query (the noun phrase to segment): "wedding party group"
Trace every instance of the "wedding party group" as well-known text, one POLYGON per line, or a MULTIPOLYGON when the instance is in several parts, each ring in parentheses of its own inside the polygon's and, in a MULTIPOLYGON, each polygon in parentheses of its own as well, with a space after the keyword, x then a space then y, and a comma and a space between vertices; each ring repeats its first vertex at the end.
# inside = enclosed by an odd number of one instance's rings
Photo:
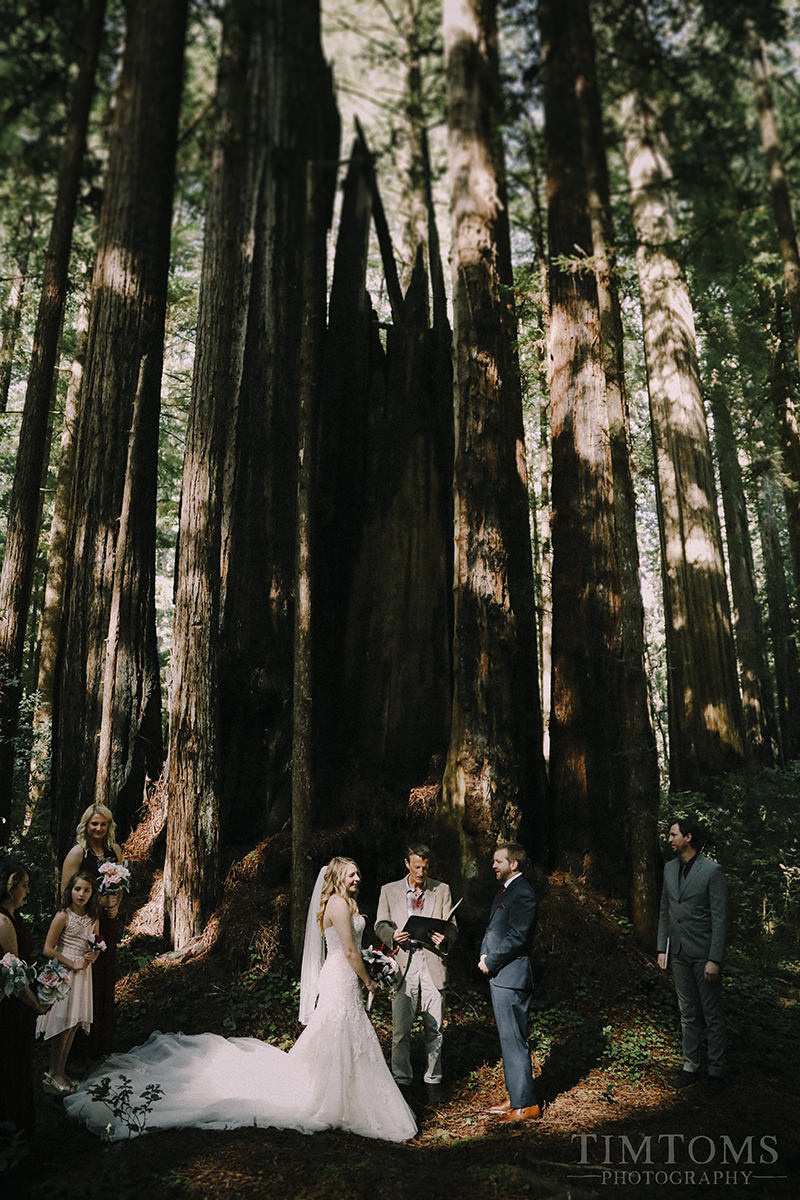
MULTIPOLYGON (((404 877, 381 888, 374 931, 387 953, 363 946, 366 918, 358 910, 360 871, 352 858, 336 856, 320 870, 309 904, 301 973, 299 1018, 305 1029, 288 1053, 256 1038, 153 1033, 146 1043, 125 1054, 112 1054, 114 925, 121 889, 103 887, 108 864, 121 865, 111 812, 96 805, 81 817, 75 846, 64 861, 62 903, 44 942, 48 969, 59 980, 63 993, 49 1005, 44 1001, 40 977, 8 991, 0 1007, 0 1053, 15 1069, 5 1074, 0 1117, 29 1132, 33 1126, 33 1052, 36 1033, 51 1041, 50 1065, 42 1080, 46 1092, 62 1097, 67 1112, 107 1140, 130 1136, 131 1127, 92 1099, 103 1079, 120 1076, 132 1081, 134 1099, 156 1086, 159 1100, 148 1110, 147 1130, 184 1127, 218 1129, 257 1125, 310 1133, 335 1128, 386 1141, 404 1142, 418 1133, 412 1089, 411 1032, 419 1012, 424 1038, 424 1083, 435 1103, 441 1092, 447 958, 459 931, 449 885, 429 877, 430 849, 416 842, 407 847, 404 877), (372 997, 384 982, 392 989, 392 1064, 388 1066, 368 1012, 372 997), (67 1063, 78 1030, 95 1035, 88 1056, 100 1059, 81 1082, 68 1076, 67 1063)), ((501 1044, 508 1099, 493 1112, 499 1121, 523 1121, 539 1116, 526 1029, 532 994, 531 953, 536 917, 536 896, 523 874, 526 854, 520 845, 499 845, 492 864, 500 889, 491 909, 477 968, 488 977, 501 1044)), ((29 891, 29 871, 20 863, 8 859, 0 867, 0 939, 5 961, 31 966, 33 940, 19 912, 29 891)))
POLYGON ((116 969, 117 913, 129 873, 115 839, 115 824, 111 811, 102 805, 91 805, 83 814, 76 830, 76 843, 64 860, 60 882, 61 902, 47 932, 44 945, 45 965, 38 973, 34 964, 34 938, 21 913, 30 889, 30 869, 12 856, 0 861, 0 972, 3 984, 0 994, 0 1056, 4 1068, 0 1080, 0 1121, 8 1122, 30 1137, 35 1123, 33 1063, 36 1036, 42 1037, 49 1046, 49 1068, 43 1076, 44 1091, 56 1096, 69 1096, 79 1085, 67 1075, 67 1061, 73 1049, 87 1060, 108 1054, 112 1050, 116 969))
MULTIPOLYGON (((130 1082, 132 1104, 146 1101, 146 1129, 270 1127, 309 1133, 335 1128, 394 1143, 413 1139, 419 1130, 414 1105, 411 1032, 419 1013, 424 1041, 424 1084, 434 1105, 441 1098, 444 1018, 448 955, 459 933, 449 885, 429 876, 430 849, 418 841, 407 846, 404 876, 381 887, 373 935, 388 952, 363 945, 366 919, 357 906, 361 875, 354 859, 336 856, 320 870, 309 904, 301 969, 299 1021, 306 1027, 288 1053, 260 1039, 154 1032, 146 1043, 127 1053, 112 1054, 115 919, 126 875, 109 810, 96 805, 81 817, 75 846, 64 861, 62 902, 44 942, 50 960, 32 988, 31 937, 19 911, 28 893, 29 871, 9 859, 0 865, 0 938, 5 996, 0 1003, 0 1057, 4 1064, 0 1117, 29 1132, 33 1124, 33 1048, 36 1033, 50 1041, 50 1065, 42 1083, 46 1091, 62 1098, 67 1113, 111 1141, 145 1131, 99 1100, 114 1076, 130 1082), (392 1041, 389 1066, 369 1015, 372 997, 384 982, 392 988, 392 1041), (67 1075, 67 1061, 78 1030, 94 1035, 91 1056, 102 1056, 80 1083, 67 1075)), ((672 966, 681 1014, 684 1066, 672 1085, 680 1089, 698 1080, 701 1024, 707 1025, 710 1094, 722 1089, 725 1034, 719 987, 726 928, 726 891, 722 870, 700 853, 701 831, 694 823, 677 821, 670 828, 669 844, 674 856, 665 873, 659 933, 659 966, 672 966)), ((487 977, 501 1050, 506 1098, 488 1110, 499 1123, 536 1121, 544 1110, 532 1071, 528 1024, 533 991, 531 957, 537 917, 537 896, 525 875, 526 853, 521 845, 503 842, 495 850, 491 866, 498 884, 474 968, 487 977)))

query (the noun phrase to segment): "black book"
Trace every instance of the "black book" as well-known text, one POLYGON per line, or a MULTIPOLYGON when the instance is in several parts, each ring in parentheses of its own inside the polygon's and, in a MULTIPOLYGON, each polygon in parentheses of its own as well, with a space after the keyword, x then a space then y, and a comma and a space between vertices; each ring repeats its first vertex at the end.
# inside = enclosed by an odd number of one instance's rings
POLYGON ((431 938, 431 934, 438 933, 449 937, 457 932, 453 916, 460 902, 460 899, 452 909, 447 919, 436 918, 414 915, 408 917, 404 929, 414 941, 440 956, 447 955, 447 942, 441 947, 434 944, 431 938))

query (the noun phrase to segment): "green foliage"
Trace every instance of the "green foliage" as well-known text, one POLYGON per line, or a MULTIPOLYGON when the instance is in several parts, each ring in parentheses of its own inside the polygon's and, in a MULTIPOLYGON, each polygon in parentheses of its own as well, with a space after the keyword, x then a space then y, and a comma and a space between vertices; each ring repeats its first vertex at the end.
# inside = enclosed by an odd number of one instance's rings
POLYGON ((654 1024, 654 1014, 646 1014, 632 1026, 620 1029, 609 1025, 602 1030, 608 1042, 604 1061, 612 1074, 623 1076, 634 1083, 640 1083, 658 1061, 662 1061, 671 1068, 679 1051, 680 1042, 675 1029, 667 1031, 654 1024))
POLYGON ((20 1163, 28 1152, 28 1146, 24 1135, 11 1121, 2 1121, 0 1125, 0 1173, 11 1170, 20 1163))
POLYGON ((93 1102, 103 1103, 110 1109, 117 1121, 121 1121, 129 1131, 129 1136, 137 1136, 145 1130, 148 1117, 153 1107, 163 1096, 163 1090, 159 1084, 150 1084, 143 1089, 138 1103, 132 1103, 133 1091, 132 1081, 120 1073, 119 1083, 113 1091, 110 1075, 103 1077, 99 1083, 87 1089, 93 1102))
POLYGON ((255 1036, 286 1049, 294 1042, 296 1034, 296 1015, 298 1008, 300 984, 292 963, 284 958, 278 958, 266 972, 254 954, 252 969, 217 991, 226 1011, 222 1024, 226 1035, 244 1035, 255 1036))

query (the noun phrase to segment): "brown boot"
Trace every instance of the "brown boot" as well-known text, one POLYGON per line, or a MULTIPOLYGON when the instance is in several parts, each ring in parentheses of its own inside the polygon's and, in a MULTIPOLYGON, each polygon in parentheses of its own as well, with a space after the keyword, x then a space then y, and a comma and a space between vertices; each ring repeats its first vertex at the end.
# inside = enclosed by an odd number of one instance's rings
POLYGON ((517 1122, 540 1118, 542 1114, 541 1108, 538 1104, 523 1108, 511 1109, 497 1118, 504 1122, 517 1122))

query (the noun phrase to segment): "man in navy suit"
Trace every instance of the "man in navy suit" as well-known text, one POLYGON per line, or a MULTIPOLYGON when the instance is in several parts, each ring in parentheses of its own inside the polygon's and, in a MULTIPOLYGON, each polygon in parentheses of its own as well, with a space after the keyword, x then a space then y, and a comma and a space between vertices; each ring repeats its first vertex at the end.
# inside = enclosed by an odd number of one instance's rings
POLYGON ((526 859, 525 850, 515 842, 498 845, 494 855, 493 869, 501 888, 492 906, 490 918, 481 946, 479 968, 490 979, 490 991, 501 1047, 508 1099, 504 1104, 490 1109, 501 1121, 514 1122, 541 1117, 541 1109, 535 1094, 528 1037, 528 1022, 533 986, 530 956, 537 914, 536 894, 522 874, 526 859))
POLYGON ((700 1079, 700 1043, 703 1020, 706 1026, 708 1059, 708 1093, 716 1097, 724 1088, 725 1026, 721 991, 721 967, 724 955, 727 926, 727 891, 725 877, 719 865, 699 852, 702 845, 702 830, 696 822, 681 817, 673 822, 669 831, 669 843, 675 857, 665 867, 658 933, 658 963, 662 970, 670 964, 679 1002, 682 1030, 683 1068, 671 1082, 672 1088, 681 1089, 700 1079))

